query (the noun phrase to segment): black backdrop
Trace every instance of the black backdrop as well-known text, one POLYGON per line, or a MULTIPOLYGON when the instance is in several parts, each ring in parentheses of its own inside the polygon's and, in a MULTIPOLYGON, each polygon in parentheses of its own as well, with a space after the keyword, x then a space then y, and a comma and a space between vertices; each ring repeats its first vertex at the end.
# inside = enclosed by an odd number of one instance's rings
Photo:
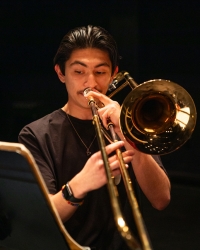
MULTIPOLYGON (((26 124, 62 106, 66 101, 65 87, 59 82, 53 69, 52 60, 61 39, 68 30, 74 27, 90 24, 102 26, 111 32, 117 41, 122 59, 119 70, 128 70, 138 83, 157 78, 168 79, 181 85, 192 95, 198 111, 200 105, 199 94, 200 71, 199 67, 200 49, 200 6, 199 1, 174 0, 162 1, 125 0, 121 1, 108 0, 104 1, 93 1, 45 0, 41 1, 33 0, 1 0, 0 5, 0 129, 0 140, 16 142, 19 131, 26 124)), ((194 192, 198 191, 200 180, 200 169, 198 149, 199 133, 199 122, 197 118, 197 125, 191 139, 180 149, 173 153, 161 157, 172 181, 172 195, 175 190, 180 190, 173 200, 171 204, 159 217, 146 205, 147 218, 149 228, 155 241, 159 243, 158 232, 163 232, 163 236, 168 233, 165 228, 159 229, 153 223, 154 219, 160 220, 161 215, 168 219, 168 230, 176 230, 170 234, 179 235, 172 223, 189 222, 188 216, 195 216, 191 207, 189 211, 182 210, 182 204, 185 187, 195 187, 194 192), (182 217, 177 220, 177 216, 170 216, 177 214, 182 211, 182 217), (179 203, 176 207, 174 199, 179 203)), ((195 240, 200 239, 198 219, 192 228, 188 227, 188 231, 192 231, 192 237, 185 244, 183 235, 182 244, 177 247, 176 238, 171 242, 170 249, 199 249, 194 247, 186 248, 186 244, 194 244, 195 240)), ((188 200, 188 206, 193 203, 200 208, 200 196, 196 195, 192 201, 188 200)), ((160 249, 167 249, 163 246, 156 246, 160 249)), ((166 239, 164 239, 164 245, 167 246, 166 239)), ((191 198, 192 194, 187 196, 191 198)))

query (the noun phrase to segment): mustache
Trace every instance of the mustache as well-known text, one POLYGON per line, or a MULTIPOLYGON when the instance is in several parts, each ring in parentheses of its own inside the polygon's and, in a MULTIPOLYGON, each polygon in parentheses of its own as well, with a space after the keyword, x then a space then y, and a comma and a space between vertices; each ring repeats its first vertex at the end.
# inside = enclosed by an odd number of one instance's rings
POLYGON ((86 88, 83 90, 78 91, 79 94, 83 94, 83 96, 85 92, 86 93, 90 91, 101 93, 102 93, 102 90, 95 88, 88 88, 90 87, 86 88), (87 90, 88 90, 88 91, 87 92, 87 90))

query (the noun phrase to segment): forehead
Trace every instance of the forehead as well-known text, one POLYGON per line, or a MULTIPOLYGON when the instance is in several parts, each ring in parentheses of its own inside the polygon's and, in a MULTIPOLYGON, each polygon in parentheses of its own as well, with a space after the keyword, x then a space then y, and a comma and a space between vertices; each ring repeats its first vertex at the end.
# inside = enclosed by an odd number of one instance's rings
POLYGON ((110 60, 108 52, 95 48, 85 48, 83 49, 77 49, 72 52, 70 57, 67 62, 68 65, 73 65, 75 61, 79 62, 83 62, 81 63, 88 65, 97 64, 104 64, 109 66, 110 68, 111 66, 111 60, 110 60))

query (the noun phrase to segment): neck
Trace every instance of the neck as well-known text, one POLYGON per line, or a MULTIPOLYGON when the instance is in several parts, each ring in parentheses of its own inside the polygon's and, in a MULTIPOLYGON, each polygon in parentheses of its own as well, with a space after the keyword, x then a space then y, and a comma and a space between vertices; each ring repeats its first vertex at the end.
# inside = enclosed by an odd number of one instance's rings
POLYGON ((92 112, 90 108, 91 107, 86 108, 82 109, 84 108, 75 107, 75 108, 69 105, 71 104, 67 103, 63 108, 62 106, 62 110, 66 113, 74 117, 84 120, 91 120, 92 118, 92 112))

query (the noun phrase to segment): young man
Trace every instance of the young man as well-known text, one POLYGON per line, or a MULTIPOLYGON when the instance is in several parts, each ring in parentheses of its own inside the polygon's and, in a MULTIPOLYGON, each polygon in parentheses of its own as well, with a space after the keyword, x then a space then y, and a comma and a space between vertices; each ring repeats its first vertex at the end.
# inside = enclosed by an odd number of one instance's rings
MULTIPOLYGON (((153 206, 160 210, 167 206, 170 200, 170 183, 159 158, 144 154, 131 147, 124 138, 119 126, 120 105, 105 95, 109 86, 118 70, 118 61, 119 57, 116 43, 110 34, 101 27, 88 26, 80 27, 70 31, 62 40, 54 59, 55 70, 61 82, 65 84, 68 94, 68 101, 64 107, 24 127, 19 136, 19 142, 23 143, 32 153, 40 169, 49 190, 50 196, 55 205, 62 220, 71 236, 80 244, 102 250, 109 249, 115 250, 128 248, 119 235, 114 222, 106 184, 107 180, 101 155, 96 137, 94 125, 92 123, 92 113, 87 100, 89 95, 105 105, 98 110, 99 116, 106 128, 108 118, 113 122, 115 131, 122 141, 106 145, 106 151, 109 156, 110 169, 113 176, 120 175, 119 164, 114 150, 123 147, 127 148, 123 153, 125 164, 132 163, 128 170, 134 184, 138 183, 140 187, 153 206), (86 96, 82 93, 88 88, 92 90, 86 96)), ((132 215, 122 180, 118 185, 122 210, 132 229, 133 226, 132 215)))

